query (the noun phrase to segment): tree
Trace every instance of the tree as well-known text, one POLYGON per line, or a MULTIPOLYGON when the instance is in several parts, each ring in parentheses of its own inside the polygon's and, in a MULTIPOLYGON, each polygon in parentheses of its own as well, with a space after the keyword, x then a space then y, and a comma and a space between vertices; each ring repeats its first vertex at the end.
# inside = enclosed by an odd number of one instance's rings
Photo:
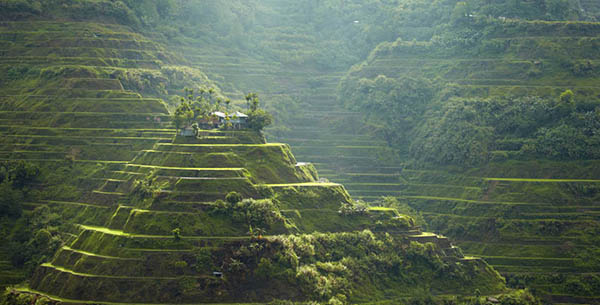
POLYGON ((263 130, 266 127, 272 124, 273 120, 272 116, 269 113, 262 109, 256 109, 258 110, 253 111, 248 114, 248 127, 254 130, 259 131, 263 130))
POLYGON ((245 96, 247 110, 253 111, 258 109, 259 103, 258 94, 256 93, 251 93, 253 92, 249 93, 245 96))
POLYGON ((193 111, 190 105, 187 101, 182 101, 180 105, 176 109, 172 116, 176 129, 180 129, 191 125, 193 121, 195 116, 193 111))
POLYGON ((573 103, 574 101, 574 94, 572 90, 568 89, 567 89, 560 95, 559 99, 561 103, 573 103))
POLYGON ((0 184, 0 194, 2 194, 0 197, 0 216, 6 216, 15 218, 21 216, 22 210, 21 203, 24 199, 23 193, 19 190, 13 188, 9 181, 5 181, 0 184))
POLYGON ((175 240, 180 240, 181 238, 181 229, 179 228, 174 228, 176 229, 172 230, 173 236, 175 240))
POLYGON ((21 160, 17 162, 5 162, 0 168, 0 182, 7 180, 11 183, 14 188, 22 189, 28 184, 35 181, 39 175, 40 171, 39 167, 34 164, 21 160))

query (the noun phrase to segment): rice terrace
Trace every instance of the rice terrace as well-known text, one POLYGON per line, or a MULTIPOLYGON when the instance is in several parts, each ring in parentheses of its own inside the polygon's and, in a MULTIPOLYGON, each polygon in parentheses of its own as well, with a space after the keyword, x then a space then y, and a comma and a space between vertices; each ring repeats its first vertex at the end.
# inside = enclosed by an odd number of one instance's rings
POLYGON ((483 305, 600 304, 600 1, 589 0, 0 0, 0 305, 105 304, 109 305, 174 304, 371 305, 483 305))

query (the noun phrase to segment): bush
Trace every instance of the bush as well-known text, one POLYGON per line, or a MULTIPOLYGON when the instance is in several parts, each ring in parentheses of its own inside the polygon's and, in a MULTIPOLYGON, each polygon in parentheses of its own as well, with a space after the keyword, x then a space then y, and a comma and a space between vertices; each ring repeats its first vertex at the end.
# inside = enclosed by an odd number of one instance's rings
POLYGON ((7 161, 0 165, 0 183, 6 180, 9 181, 14 188, 22 189, 28 184, 36 182, 41 172, 39 167, 32 163, 21 160, 22 161, 14 162, 7 161))
POLYGON ((345 216, 354 215, 366 215, 368 212, 368 204, 364 202, 359 200, 360 201, 353 201, 349 203, 342 202, 341 205, 340 209, 337 211, 341 214, 345 216))
POLYGON ((172 230, 172 233, 175 240, 180 240, 181 238, 181 229, 179 228, 174 228, 176 229, 172 230))
POLYGON ((20 190, 14 189, 8 181, 5 181, 0 184, 0 216, 6 216, 14 218, 21 216, 22 212, 21 202, 24 200, 24 195, 20 190))
POLYGON ((282 223, 284 219, 280 212, 270 199, 257 200, 251 199, 244 199, 236 204, 234 207, 233 216, 234 221, 247 223, 245 224, 256 229, 267 228, 277 223, 282 223))
POLYGON ((234 205, 241 201, 242 200, 242 196, 240 193, 233 191, 232 191, 228 193, 225 198, 227 202, 233 205, 234 205))

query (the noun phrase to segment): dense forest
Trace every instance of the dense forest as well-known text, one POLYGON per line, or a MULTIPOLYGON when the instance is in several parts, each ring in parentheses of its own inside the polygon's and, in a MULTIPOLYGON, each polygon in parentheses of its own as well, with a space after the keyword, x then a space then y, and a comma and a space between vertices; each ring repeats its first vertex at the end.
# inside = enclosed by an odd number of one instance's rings
POLYGON ((0 285, 3 304, 56 304, 61 303, 148 304, 594 304, 600 301, 600 89, 599 85, 600 5, 596 0, 224 0, 1 0, 0 7, 0 285))

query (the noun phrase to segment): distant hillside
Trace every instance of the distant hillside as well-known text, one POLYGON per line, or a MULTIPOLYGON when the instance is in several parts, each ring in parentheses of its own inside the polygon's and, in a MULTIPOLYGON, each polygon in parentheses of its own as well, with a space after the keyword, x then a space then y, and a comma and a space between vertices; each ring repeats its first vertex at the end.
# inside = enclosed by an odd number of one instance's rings
MULTIPOLYGON (((1 75, 0 146, 1 222, 0 285, 22 284, 7 289, 2 304, 60 304, 64 303, 133 304, 189 304, 193 303, 252 304, 321 304, 424 302, 438 304, 483 302, 490 295, 504 303, 536 304, 528 291, 508 289, 499 274, 480 258, 466 256, 445 237, 420 230, 413 218, 390 206, 370 206, 352 199, 341 184, 318 182, 318 173, 310 163, 298 163, 287 144, 269 143, 257 131, 232 129, 199 130, 195 136, 177 136, 165 98, 177 98, 184 88, 212 86, 213 82, 161 36, 146 35, 141 28, 151 19, 119 1, 97 1, 65 2, 62 8, 34 1, 11 1, 2 4, 3 12, 17 20, 0 22, 1 75), (82 21, 80 13, 90 17, 95 22, 82 21)), ((241 100, 231 106, 240 109, 241 100)))
POLYGON ((506 276, 510 285, 531 287, 550 302, 588 303, 597 300, 598 265, 596 258, 598 251, 596 233, 599 224, 595 212, 598 200, 598 166, 600 107, 597 66, 597 52, 600 24, 593 22, 542 21, 458 15, 450 28, 426 41, 407 41, 400 38, 394 42, 380 44, 363 63, 352 68, 342 80, 339 91, 341 100, 350 109, 365 113, 365 122, 405 160, 406 167, 397 188, 401 200, 422 213, 430 228, 458 239, 468 253, 483 255, 506 276))
POLYGON ((0 95, 0 148, 2 193, 2 233, 4 247, 0 252, 1 285, 17 283, 35 271, 28 288, 20 287, 17 294, 40 293, 62 302, 189 303, 199 299, 217 302, 265 302, 275 299, 345 303, 480 303, 493 294, 504 304, 536 302, 525 292, 507 290, 498 274, 480 259, 464 255, 443 236, 422 232, 420 226, 454 237, 469 255, 482 256, 502 272, 510 287, 528 287, 551 303, 592 303, 598 300, 598 134, 597 40, 599 11, 595 1, 429 1, 425 0, 223 1, 132 1, 13 0, 0 2, 0 95), (278 120, 267 136, 292 145, 266 144, 262 136, 247 132, 201 131, 199 139, 177 139, 168 110, 178 103, 186 88, 215 87, 219 97, 232 99, 234 109, 245 110, 244 94, 254 90, 278 120), (223 201, 230 190, 256 200, 237 205, 223 201), (354 197, 378 202, 375 208, 351 200, 342 183, 354 197), (295 160, 314 162, 320 176, 308 165, 295 160), (315 182, 319 176, 336 183, 315 182))

